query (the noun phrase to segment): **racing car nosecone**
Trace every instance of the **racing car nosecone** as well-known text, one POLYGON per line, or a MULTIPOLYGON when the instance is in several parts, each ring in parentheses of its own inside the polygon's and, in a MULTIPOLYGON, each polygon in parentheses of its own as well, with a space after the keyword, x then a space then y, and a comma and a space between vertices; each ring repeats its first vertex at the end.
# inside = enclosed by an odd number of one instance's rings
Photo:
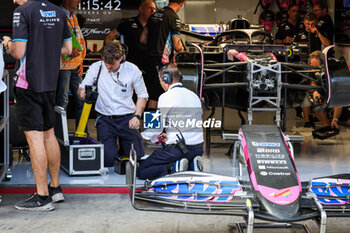
POLYGON ((266 213, 279 219, 290 219, 297 216, 299 210, 301 193, 302 190, 300 181, 287 145, 281 132, 277 126, 261 125, 243 125, 240 131, 242 139, 242 145, 247 163, 250 178, 257 200, 261 203, 260 207, 261 211, 266 213), (275 154, 282 155, 284 156, 275 156, 275 154))

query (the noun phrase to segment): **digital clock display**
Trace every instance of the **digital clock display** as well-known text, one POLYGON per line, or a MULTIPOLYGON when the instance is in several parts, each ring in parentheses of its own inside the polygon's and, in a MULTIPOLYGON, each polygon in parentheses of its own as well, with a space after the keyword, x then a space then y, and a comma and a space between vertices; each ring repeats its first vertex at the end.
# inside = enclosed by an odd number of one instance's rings
POLYGON ((81 0, 81 3, 79 3, 78 10, 103 10, 120 11, 122 6, 121 1, 122 0, 81 0))
POLYGON ((80 26, 82 30, 84 38, 88 40, 92 39, 96 40, 104 39, 107 34, 116 27, 120 23, 122 19, 133 17, 138 15, 138 8, 142 0, 81 0, 79 5, 75 12, 78 18, 80 26))

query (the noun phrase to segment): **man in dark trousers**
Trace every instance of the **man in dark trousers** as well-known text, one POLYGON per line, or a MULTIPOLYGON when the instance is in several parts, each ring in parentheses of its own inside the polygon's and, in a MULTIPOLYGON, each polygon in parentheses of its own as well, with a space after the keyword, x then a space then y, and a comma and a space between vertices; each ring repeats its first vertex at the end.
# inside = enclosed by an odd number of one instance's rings
POLYGON ((92 85, 97 81, 98 97, 95 105, 95 109, 98 114, 95 124, 97 131, 98 140, 104 144, 104 163, 105 167, 112 167, 116 158, 126 157, 129 153, 133 143, 136 151, 139 156, 143 156, 144 150, 142 139, 138 129, 140 124, 140 120, 147 101, 148 95, 143 79, 141 71, 133 64, 127 61, 123 62, 123 52, 119 42, 110 42, 105 44, 101 52, 102 61, 97 61, 90 66, 83 81, 80 85, 78 92, 79 98, 86 99, 86 85, 92 85), (132 98, 134 91, 137 96, 136 105, 132 98), (117 139, 119 142, 119 149, 117 146, 117 139))
MULTIPOLYGON (((67 26, 66 17, 61 8, 51 3, 47 0, 28 0, 27 2, 16 9, 13 16, 13 41, 8 37, 4 37, 3 44, 14 58, 21 61, 20 67, 17 73, 18 77, 15 90, 17 105, 16 114, 19 120, 18 124, 24 131, 29 146, 31 161, 37 189, 36 193, 25 201, 14 206, 21 210, 35 210, 46 211, 55 209, 52 202, 58 202, 64 200, 59 184, 60 154, 60 149, 53 130, 55 113, 54 109, 55 105, 55 94, 61 54, 71 54, 72 48, 71 36, 67 26), (49 170, 51 181, 49 187, 47 181, 47 170, 49 170)), ((22 0, 13 0, 18 4, 22 0)))
POLYGON ((175 51, 180 52, 184 50, 180 36, 181 23, 179 18, 176 13, 183 7, 185 0, 170 0, 168 6, 158 11, 151 16, 142 35, 141 36, 140 41, 147 44, 145 81, 149 95, 148 108, 153 109, 157 108, 157 101, 159 97, 163 92, 163 90, 159 83, 156 67, 169 63, 171 54, 175 51))
POLYGON ((181 82, 182 77, 176 65, 170 63, 159 70, 159 81, 165 92, 159 97, 157 113, 161 114, 162 127, 155 129, 148 129, 141 133, 144 139, 152 141, 158 137, 163 141, 163 146, 154 152, 146 159, 141 162, 137 172, 138 179, 154 179, 166 175, 170 172, 190 170, 199 171, 203 169, 202 161, 203 147, 203 128, 195 123, 202 121, 202 108, 200 99, 195 93, 185 88, 181 82), (191 126, 188 120, 193 122, 191 126))

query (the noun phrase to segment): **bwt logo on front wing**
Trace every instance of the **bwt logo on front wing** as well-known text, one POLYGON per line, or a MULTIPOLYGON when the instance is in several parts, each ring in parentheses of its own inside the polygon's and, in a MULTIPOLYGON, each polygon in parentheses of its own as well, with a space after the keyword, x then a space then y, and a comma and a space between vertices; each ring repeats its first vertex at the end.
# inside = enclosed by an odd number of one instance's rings
POLYGON ((253 146, 258 147, 280 147, 280 143, 268 142, 257 142, 253 141, 252 144, 253 146))

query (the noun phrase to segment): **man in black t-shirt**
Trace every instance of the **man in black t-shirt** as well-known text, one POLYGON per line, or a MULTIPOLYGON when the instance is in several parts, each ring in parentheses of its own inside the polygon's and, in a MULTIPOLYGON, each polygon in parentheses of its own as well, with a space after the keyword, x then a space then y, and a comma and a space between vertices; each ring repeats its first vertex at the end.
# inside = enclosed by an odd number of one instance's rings
POLYGON ((105 44, 112 41, 117 37, 121 36, 121 43, 126 45, 128 48, 128 53, 126 57, 126 60, 137 65, 139 69, 143 70, 144 56, 146 52, 146 45, 141 43, 140 42, 140 37, 145 27, 150 16, 155 12, 156 8, 155 3, 151 0, 144 0, 140 5, 138 9, 139 15, 131 18, 122 20, 120 24, 107 35, 104 41, 105 44))
POLYGON ((314 3, 313 7, 313 11, 314 13, 318 19, 317 27, 320 32, 326 37, 329 39, 331 44, 333 44, 334 29, 334 25, 332 20, 328 13, 327 12, 327 7, 325 3, 326 2, 320 1, 316 3, 314 3))
POLYGON ((140 41, 147 44, 145 81, 149 95, 148 108, 153 109, 157 108, 157 101, 159 96, 164 92, 159 82, 157 68, 165 64, 170 62, 170 56, 173 52, 173 49, 178 52, 183 51, 183 47, 180 36, 180 29, 181 23, 179 18, 176 13, 183 7, 185 0, 170 0, 168 6, 158 11, 151 16, 142 35, 141 36, 140 41))
POLYGON ((322 44, 325 48, 331 44, 330 39, 325 36, 321 33, 317 27, 317 23, 318 21, 316 17, 313 13, 310 13, 305 16, 304 23, 305 29, 302 30, 296 34, 294 38, 294 42, 308 43, 308 46, 303 49, 302 50, 302 51, 307 53, 308 54, 313 52, 317 50, 322 50, 322 44))
MULTIPOLYGON (((299 5, 294 2, 288 6, 288 20, 282 23, 278 26, 277 31, 274 42, 276 44, 280 44, 291 45, 296 34, 297 34, 304 29, 304 25, 300 20, 300 9, 299 5)), ((291 104, 296 108, 297 114, 301 113, 301 108, 297 107, 299 103, 302 99, 303 93, 294 92, 288 91, 288 100, 291 100, 291 104)), ((288 83, 298 83, 301 81, 301 77, 291 74, 293 75, 288 75, 288 83)))
MULTIPOLYGON (((16 9, 13 16, 13 41, 8 37, 4 37, 3 43, 10 53, 14 58, 21 61, 20 67, 17 73, 18 77, 15 90, 16 96, 16 113, 20 128, 23 129, 29 146, 31 161, 37 189, 36 193, 25 201, 14 206, 21 210, 35 210, 46 211, 55 209, 51 202, 58 202, 64 200, 59 184, 60 154, 60 149, 53 130, 55 113, 54 109, 55 105, 55 92, 57 84, 58 73, 60 66, 60 58, 61 54, 71 54, 72 50, 71 36, 67 26, 66 17, 61 8, 51 3, 47 0, 28 0, 27 2, 16 9), (49 170, 51 181, 48 187, 47 183, 47 170, 49 170)), ((20 0, 14 0, 15 3, 23 2, 20 0)))
POLYGON ((277 32, 275 36, 275 40, 274 43, 277 44, 285 44, 289 45, 292 44, 294 36, 300 31, 304 29, 304 25, 302 23, 299 18, 299 5, 294 3, 289 5, 288 12, 289 17, 287 21, 282 23, 278 27, 277 32))

